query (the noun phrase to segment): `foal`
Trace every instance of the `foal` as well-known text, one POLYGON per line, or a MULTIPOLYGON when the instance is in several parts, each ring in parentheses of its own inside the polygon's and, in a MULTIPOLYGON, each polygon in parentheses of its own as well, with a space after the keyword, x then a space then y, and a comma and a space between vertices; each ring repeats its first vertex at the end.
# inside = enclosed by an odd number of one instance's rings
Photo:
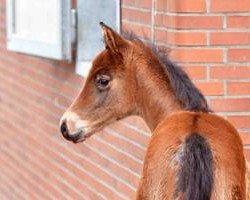
POLYGON ((170 200, 174 199, 185 200, 245 200, 247 187, 246 164, 243 152, 242 142, 235 128, 223 118, 211 113, 204 97, 192 83, 186 74, 177 66, 170 62, 164 53, 156 47, 149 47, 132 35, 121 36, 103 23, 101 23, 106 48, 94 60, 84 86, 70 107, 64 114, 61 120, 61 132, 65 138, 76 143, 81 142, 92 135, 96 131, 113 122, 129 115, 139 115, 144 119, 153 133, 146 153, 141 181, 137 193, 137 200, 170 200))

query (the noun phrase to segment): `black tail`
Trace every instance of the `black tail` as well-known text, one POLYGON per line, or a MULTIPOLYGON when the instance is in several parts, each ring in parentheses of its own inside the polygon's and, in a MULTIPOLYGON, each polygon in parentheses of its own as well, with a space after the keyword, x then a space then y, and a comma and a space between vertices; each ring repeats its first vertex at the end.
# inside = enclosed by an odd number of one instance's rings
POLYGON ((183 200, 210 200, 212 191, 213 183, 213 156, 209 145, 205 138, 198 134, 195 133, 188 136, 180 152, 179 163, 180 167, 177 174, 177 181, 176 196, 182 195, 183 200))

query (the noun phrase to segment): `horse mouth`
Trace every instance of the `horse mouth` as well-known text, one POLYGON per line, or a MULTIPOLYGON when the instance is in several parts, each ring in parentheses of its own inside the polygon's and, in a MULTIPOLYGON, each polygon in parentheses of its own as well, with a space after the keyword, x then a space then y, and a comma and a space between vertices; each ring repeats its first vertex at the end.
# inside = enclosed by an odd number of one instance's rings
POLYGON ((76 143, 80 143, 83 142, 92 135, 92 133, 84 134, 84 131, 79 131, 79 133, 75 133, 78 135, 72 140, 71 139, 72 142, 76 144, 76 143))
POLYGON ((92 126, 84 127, 80 128, 74 132, 74 133, 67 137, 64 137, 68 140, 76 144, 76 143, 80 143, 83 142, 93 135, 96 132, 102 129, 108 124, 113 121, 115 120, 111 119, 110 120, 106 120, 99 122, 95 124, 92 124, 92 126))
POLYGON ((74 132, 74 133, 67 137, 64 137, 68 140, 76 144, 76 143, 80 143, 85 141, 87 139, 92 135, 94 134, 94 131, 90 131, 92 132, 88 131, 88 132, 84 131, 84 129, 80 129, 74 132))

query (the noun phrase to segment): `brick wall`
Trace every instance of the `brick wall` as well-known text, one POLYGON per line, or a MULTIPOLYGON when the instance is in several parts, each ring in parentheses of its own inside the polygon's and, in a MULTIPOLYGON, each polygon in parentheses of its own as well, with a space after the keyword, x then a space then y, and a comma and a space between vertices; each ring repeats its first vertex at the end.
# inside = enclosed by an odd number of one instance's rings
MULTIPOLYGON (((74 74, 74 65, 10 52, 6 50, 5 0, 0 0, 0 143, 0 199, 94 199, 134 199, 136 188, 140 175, 144 154, 150 135, 146 125, 138 117, 131 117, 112 125, 88 140, 83 144, 72 144, 63 139, 58 130, 59 119, 61 115, 71 102, 81 86, 83 79, 74 74)), ((144 39, 149 39, 170 48, 170 56, 184 67, 201 90, 206 94, 210 104, 215 111, 229 119, 239 130, 245 144, 250 143, 250 105, 249 32, 248 32, 250 17, 248 13, 250 9, 249 0, 243 0, 239 2, 235 0, 149 0, 124 0, 122 8, 123 27, 132 29, 144 39)))

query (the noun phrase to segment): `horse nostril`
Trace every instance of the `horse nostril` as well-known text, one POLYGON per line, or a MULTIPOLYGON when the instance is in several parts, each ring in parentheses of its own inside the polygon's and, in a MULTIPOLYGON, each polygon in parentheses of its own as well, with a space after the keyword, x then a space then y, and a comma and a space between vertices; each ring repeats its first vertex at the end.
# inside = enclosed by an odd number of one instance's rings
POLYGON ((63 135, 63 136, 67 138, 68 136, 68 129, 65 121, 63 121, 60 128, 61 132, 63 135))

